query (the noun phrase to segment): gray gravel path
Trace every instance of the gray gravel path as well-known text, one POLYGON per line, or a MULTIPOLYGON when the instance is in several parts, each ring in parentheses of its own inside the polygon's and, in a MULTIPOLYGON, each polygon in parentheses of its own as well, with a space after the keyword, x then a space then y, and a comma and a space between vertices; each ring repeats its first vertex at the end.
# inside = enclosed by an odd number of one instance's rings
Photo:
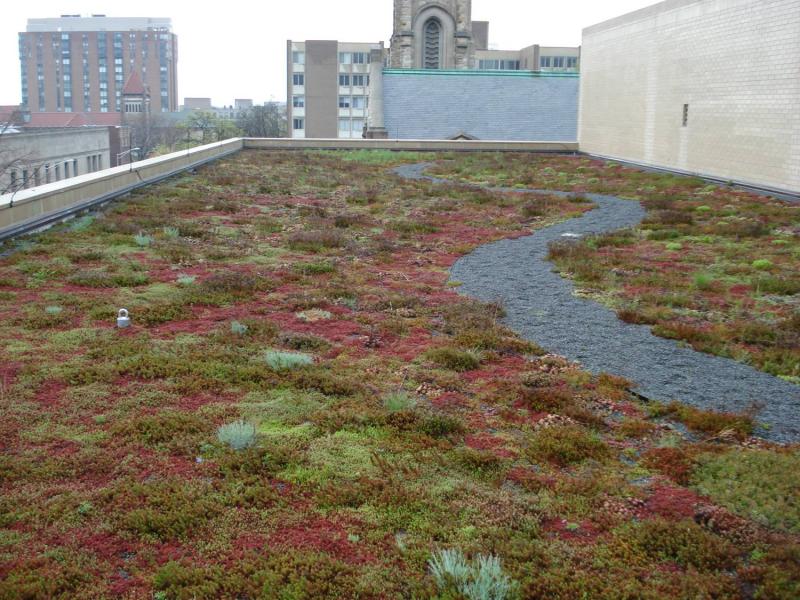
MULTIPOLYGON (((491 243, 458 260, 451 270, 451 279, 463 283, 458 292, 486 301, 502 301, 507 312, 506 323, 524 337, 551 351, 578 362, 593 373, 606 372, 622 376, 637 383, 636 392, 649 399, 665 401, 677 400, 693 406, 724 411, 745 411, 755 402, 765 405, 756 418, 766 425, 758 434, 775 442, 800 442, 800 387, 735 361, 697 352, 676 342, 652 335, 649 327, 624 323, 609 309, 594 301, 574 297, 574 284, 553 271, 553 265, 547 260, 548 244, 566 234, 595 234, 638 225, 646 213, 639 203, 607 195, 586 194, 598 207, 581 217, 563 222, 522 238, 491 243)), ((429 163, 400 167, 395 172, 402 177, 444 183, 451 182, 423 175, 429 163)), ((503 191, 538 192, 568 196, 572 194, 547 190, 522 190, 515 188, 489 188, 503 191)))

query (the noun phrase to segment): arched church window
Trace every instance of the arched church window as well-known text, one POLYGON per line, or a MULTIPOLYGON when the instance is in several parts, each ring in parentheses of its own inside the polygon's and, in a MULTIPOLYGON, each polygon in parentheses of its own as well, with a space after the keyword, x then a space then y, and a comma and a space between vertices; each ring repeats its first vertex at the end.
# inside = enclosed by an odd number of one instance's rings
POLYGON ((439 69, 441 64, 441 50, 442 42, 441 37, 442 28, 440 22, 436 19, 429 19, 424 26, 424 48, 423 65, 425 69, 439 69))

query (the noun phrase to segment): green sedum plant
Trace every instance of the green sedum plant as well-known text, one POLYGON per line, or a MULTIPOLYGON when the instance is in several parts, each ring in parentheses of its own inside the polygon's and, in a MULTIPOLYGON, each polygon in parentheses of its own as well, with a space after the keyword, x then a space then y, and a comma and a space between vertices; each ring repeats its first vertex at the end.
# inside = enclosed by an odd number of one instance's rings
POLYGON ((800 469, 800 452, 771 452, 760 450, 738 450, 722 454, 710 454, 699 457, 699 465, 692 478, 695 489, 736 513, 767 526, 795 533, 800 533, 800 506, 797 501, 800 496, 800 481, 797 474, 800 469))
POLYGON ((517 596, 517 584, 503 571, 500 559, 492 555, 477 555, 471 562, 466 559, 461 551, 457 549, 436 551, 428 562, 429 569, 441 594, 454 593, 459 594, 468 600, 503 600, 517 596))
POLYGON ((137 246, 144 248, 144 247, 148 247, 153 243, 153 238, 148 235, 144 233, 140 233, 134 236, 134 240, 137 246))
POLYGON ((237 321, 232 321, 230 328, 232 334, 239 336, 243 336, 247 334, 249 329, 246 325, 237 321))
POLYGON ((312 365, 314 361, 312 357, 308 355, 300 353, 295 353, 276 351, 268 351, 265 357, 266 363, 272 370, 279 371, 288 371, 303 367, 312 365))
POLYGON ((234 450, 243 450, 254 445, 256 437, 256 430, 255 426, 244 421, 238 421, 218 427, 217 436, 220 442, 227 444, 234 450))
POLYGON ((413 409, 416 405, 416 401, 405 392, 401 391, 391 393, 384 397, 383 404, 387 411, 394 412, 400 412, 413 409))

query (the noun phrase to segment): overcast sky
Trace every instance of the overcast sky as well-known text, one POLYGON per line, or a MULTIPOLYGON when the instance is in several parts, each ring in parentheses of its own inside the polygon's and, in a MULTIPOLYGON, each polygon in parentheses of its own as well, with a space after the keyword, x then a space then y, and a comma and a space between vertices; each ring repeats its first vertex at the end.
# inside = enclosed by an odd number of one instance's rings
MULTIPOLYGON (((231 104, 234 98, 252 98, 259 102, 271 99, 285 101, 286 40, 327 39, 356 42, 389 41, 392 27, 392 0, 263 0, 257 3, 196 2, 164 0, 138 0, 132 4, 102 0, 31 0, 24 2, 10 0, 4 3, 0 25, 0 104, 20 103, 20 84, 17 33, 25 30, 27 18, 56 17, 62 14, 105 14, 109 16, 171 17, 178 37, 179 51, 178 73, 179 103, 186 97, 211 97, 216 105, 231 104)), ((532 44, 576 46, 580 44, 582 28, 655 3, 653 0, 473 0, 473 19, 490 21, 490 47, 501 49, 518 49, 532 44)))

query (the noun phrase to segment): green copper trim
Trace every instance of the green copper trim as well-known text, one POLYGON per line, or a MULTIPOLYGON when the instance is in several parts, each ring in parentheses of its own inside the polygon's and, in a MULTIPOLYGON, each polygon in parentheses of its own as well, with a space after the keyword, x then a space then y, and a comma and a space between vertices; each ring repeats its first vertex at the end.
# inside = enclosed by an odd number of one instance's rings
POLYGON ((576 72, 549 72, 527 71, 491 70, 444 70, 422 69, 383 69, 384 75, 416 75, 439 76, 470 76, 474 77, 489 76, 521 77, 526 78, 546 77, 567 78, 579 78, 580 74, 576 72))

